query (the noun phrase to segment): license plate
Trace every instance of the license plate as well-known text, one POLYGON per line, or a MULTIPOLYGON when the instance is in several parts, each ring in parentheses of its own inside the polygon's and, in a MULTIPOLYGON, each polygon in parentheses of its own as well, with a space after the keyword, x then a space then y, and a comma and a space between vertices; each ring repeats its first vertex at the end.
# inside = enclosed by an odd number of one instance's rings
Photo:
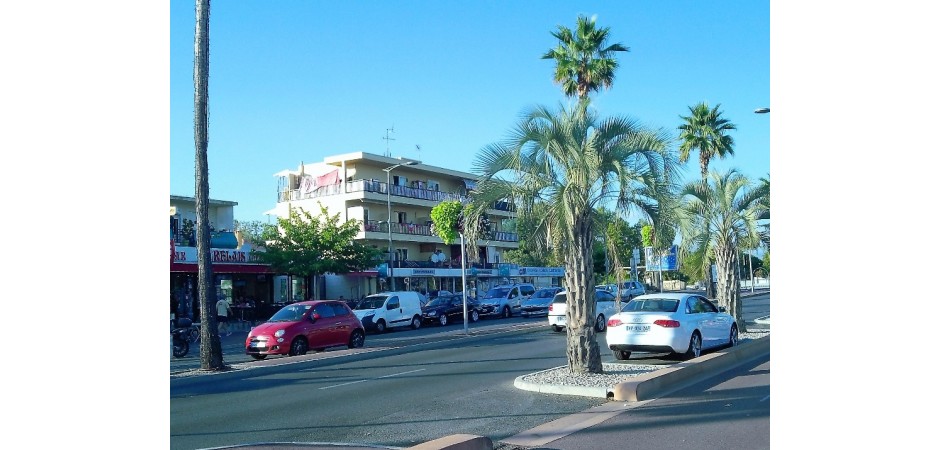
POLYGON ((257 341, 250 343, 250 347, 265 347, 265 342, 257 341))
POLYGON ((650 327, 649 325, 634 325, 630 326, 626 326, 625 331, 640 332, 645 332, 649 331, 650 327))

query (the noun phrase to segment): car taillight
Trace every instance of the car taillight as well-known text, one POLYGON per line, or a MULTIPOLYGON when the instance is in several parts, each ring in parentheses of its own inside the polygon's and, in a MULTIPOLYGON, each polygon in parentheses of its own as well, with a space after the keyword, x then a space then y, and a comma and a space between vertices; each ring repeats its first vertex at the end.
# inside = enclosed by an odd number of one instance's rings
POLYGON ((553 311, 553 305, 549 305, 549 308, 548 309, 550 312, 553 311))
POLYGON ((655 320, 653 323, 660 326, 667 328, 676 328, 680 326, 679 322, 675 320, 664 320, 660 319, 662 320, 655 320))
POLYGON ((607 325, 609 327, 614 327, 622 325, 623 323, 620 319, 616 318, 612 318, 608 320, 607 325))

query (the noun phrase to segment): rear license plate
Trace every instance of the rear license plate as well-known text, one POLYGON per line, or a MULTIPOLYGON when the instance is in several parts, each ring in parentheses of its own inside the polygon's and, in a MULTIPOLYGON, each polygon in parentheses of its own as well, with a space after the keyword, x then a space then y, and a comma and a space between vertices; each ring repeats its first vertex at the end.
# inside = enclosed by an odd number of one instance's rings
POLYGON ((625 330, 627 331, 638 332, 648 332, 651 326, 647 325, 633 325, 631 326, 626 326, 625 330))

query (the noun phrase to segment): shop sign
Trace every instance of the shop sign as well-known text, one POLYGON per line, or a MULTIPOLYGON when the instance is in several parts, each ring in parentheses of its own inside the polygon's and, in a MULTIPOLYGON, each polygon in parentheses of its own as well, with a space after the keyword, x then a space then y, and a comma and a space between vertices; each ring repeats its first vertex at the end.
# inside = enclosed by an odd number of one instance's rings
POLYGON ((536 276, 559 277, 564 276, 564 267, 520 267, 517 273, 521 276, 536 276))
MULTIPOLYGON (((234 264, 241 264, 252 263, 263 264, 257 254, 239 250, 215 249, 210 249, 211 260, 213 264, 225 264, 229 263, 234 264)), ((174 254, 174 262, 183 263, 197 263, 197 252, 195 247, 176 247, 174 254)))

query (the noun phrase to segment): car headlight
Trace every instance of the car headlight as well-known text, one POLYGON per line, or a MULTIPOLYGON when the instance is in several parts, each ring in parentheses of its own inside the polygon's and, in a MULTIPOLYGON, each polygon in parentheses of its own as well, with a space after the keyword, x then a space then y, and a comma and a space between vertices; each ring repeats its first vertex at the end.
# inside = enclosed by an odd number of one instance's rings
POLYGON ((432 317, 437 315, 437 312, 435 311, 430 311, 428 314, 428 316, 432 316, 432 317))
POLYGON ((274 336, 278 338, 282 337, 285 333, 285 331, 284 329, 280 329, 274 333, 274 336))

